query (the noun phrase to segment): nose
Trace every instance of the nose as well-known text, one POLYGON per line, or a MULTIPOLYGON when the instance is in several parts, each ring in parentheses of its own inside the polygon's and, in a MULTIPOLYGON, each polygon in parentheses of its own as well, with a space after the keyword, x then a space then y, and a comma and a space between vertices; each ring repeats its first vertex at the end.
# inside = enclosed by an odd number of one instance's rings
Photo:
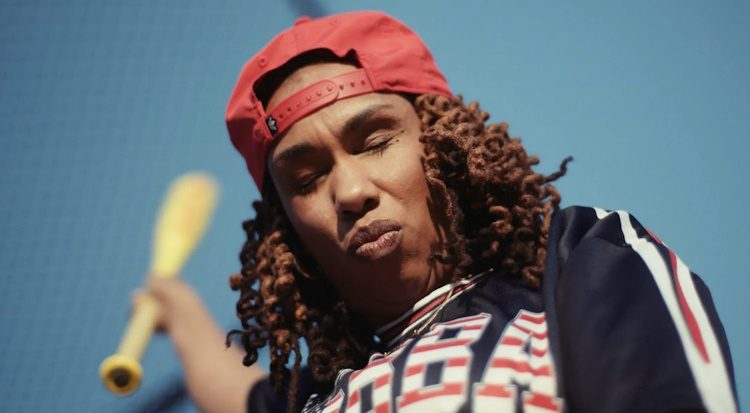
POLYGON ((338 214, 346 216, 359 216, 379 205, 379 189, 372 179, 371 173, 367 167, 362 165, 358 165, 356 159, 338 163, 333 173, 331 189, 332 191, 332 199, 338 214))

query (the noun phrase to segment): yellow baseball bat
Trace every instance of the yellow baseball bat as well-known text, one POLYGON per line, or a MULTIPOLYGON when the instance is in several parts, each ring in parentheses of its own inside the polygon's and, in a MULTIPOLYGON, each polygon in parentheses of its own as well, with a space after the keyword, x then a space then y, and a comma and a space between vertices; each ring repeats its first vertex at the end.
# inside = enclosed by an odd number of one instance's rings
MULTIPOLYGON (((208 175, 197 173, 188 173, 176 179, 168 191, 156 221, 153 241, 152 260, 149 273, 151 277, 160 277, 169 278, 178 276, 183 265, 203 235, 211 219, 218 195, 218 186, 208 175)), ((101 363, 100 374, 105 386, 112 392, 122 395, 130 394, 137 389, 141 381, 143 372, 139 361, 156 326, 159 310, 157 300, 146 294, 134 309, 116 352, 101 363)))

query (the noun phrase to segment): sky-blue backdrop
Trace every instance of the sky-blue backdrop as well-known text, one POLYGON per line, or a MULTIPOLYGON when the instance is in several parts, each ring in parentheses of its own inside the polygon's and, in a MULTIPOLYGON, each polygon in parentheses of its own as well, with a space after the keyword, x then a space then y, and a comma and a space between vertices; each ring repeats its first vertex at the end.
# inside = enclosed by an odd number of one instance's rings
POLYGON ((240 225, 257 193, 226 136, 223 121, 224 106, 242 63, 276 33, 302 13, 339 12, 363 7, 388 11, 416 29, 431 48, 454 91, 481 103, 495 121, 509 120, 513 136, 521 136, 530 153, 542 157, 541 171, 551 172, 566 155, 576 156, 569 173, 558 185, 565 203, 628 209, 670 245, 710 286, 733 350, 741 406, 750 406, 750 335, 748 327, 747 224, 746 220, 750 106, 750 4, 739 1, 695 2, 617 2, 383 1, 379 2, 229 1, 3 1, 0 5, 0 332, 0 412, 195 411, 181 387, 179 364, 168 340, 157 337, 143 360, 147 374, 140 392, 125 400, 105 392, 96 374, 99 361, 114 350, 127 317, 131 291, 141 283, 149 261, 152 224, 165 187, 176 175, 196 168, 216 175, 224 191, 214 224, 183 275, 200 290, 224 327, 234 326, 234 294, 228 291, 226 277, 238 269, 237 256, 243 237, 240 225))

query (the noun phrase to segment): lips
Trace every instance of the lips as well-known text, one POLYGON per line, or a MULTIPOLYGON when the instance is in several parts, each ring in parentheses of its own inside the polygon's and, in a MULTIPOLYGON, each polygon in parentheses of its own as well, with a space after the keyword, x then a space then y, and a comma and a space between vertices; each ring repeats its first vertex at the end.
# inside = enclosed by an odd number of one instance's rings
POLYGON ((394 251, 398 246, 401 240, 401 227, 397 222, 390 220, 375 220, 369 224, 356 230, 349 242, 348 252, 360 258, 374 260, 382 257, 394 251))

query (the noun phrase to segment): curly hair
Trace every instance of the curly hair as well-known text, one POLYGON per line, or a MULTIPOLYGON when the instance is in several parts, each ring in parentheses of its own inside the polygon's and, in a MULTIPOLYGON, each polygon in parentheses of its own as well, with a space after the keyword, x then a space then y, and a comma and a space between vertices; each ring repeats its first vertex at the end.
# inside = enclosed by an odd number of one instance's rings
MULTIPOLYGON (((546 176, 532 170, 539 158, 528 156, 520 140, 509 136, 507 123, 485 124, 489 116, 474 102, 465 104, 460 96, 450 97, 422 95, 412 100, 423 130, 420 140, 425 147, 423 167, 435 210, 446 211, 449 227, 443 249, 431 257, 448 266, 454 280, 494 266, 499 277, 521 277, 532 287, 538 288, 542 281, 551 216, 559 209, 560 195, 550 183, 565 174, 567 163, 573 158, 566 158, 556 173, 546 176)), ((376 347, 372 332, 357 314, 351 312, 301 245, 285 214, 272 185, 267 185, 263 200, 253 203, 256 217, 243 223, 247 238, 240 255, 243 270, 230 278, 231 289, 240 292, 236 311, 243 327, 228 334, 238 335, 247 353, 242 363, 249 365, 257 361, 259 348, 269 345, 271 368, 270 380, 278 394, 288 385, 288 411, 294 411, 301 364, 300 339, 305 339, 309 349, 307 361, 317 392, 330 389, 338 371, 345 368, 362 368, 376 347)))

